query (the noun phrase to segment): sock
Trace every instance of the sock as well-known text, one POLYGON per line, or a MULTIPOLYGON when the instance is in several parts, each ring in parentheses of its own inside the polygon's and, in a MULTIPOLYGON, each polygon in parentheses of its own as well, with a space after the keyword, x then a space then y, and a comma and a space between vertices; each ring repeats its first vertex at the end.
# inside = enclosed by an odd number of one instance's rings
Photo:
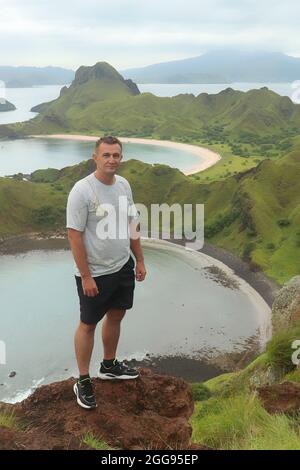
POLYGON ((110 360, 104 359, 103 358, 103 363, 106 368, 111 368, 114 364, 115 358, 111 359, 108 359, 110 360))
POLYGON ((81 382, 86 379, 90 378, 90 375, 88 374, 86 375, 80 375, 79 378, 80 383, 81 382))

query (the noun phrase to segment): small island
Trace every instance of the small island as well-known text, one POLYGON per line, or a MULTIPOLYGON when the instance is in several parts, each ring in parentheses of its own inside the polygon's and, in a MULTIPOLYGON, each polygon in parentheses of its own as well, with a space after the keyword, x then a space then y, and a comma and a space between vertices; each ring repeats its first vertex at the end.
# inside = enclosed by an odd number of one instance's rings
POLYGON ((0 99, 0 112, 4 112, 16 110, 16 108, 13 104, 8 101, 4 99, 0 99))

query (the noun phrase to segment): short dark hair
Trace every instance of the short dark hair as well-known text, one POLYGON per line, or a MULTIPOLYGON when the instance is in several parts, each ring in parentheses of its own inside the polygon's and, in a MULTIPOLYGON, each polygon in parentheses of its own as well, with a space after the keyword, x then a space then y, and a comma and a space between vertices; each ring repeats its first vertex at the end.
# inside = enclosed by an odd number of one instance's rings
POLYGON ((95 150, 97 151, 101 143, 110 144, 108 145, 118 144, 120 147, 122 153, 122 145, 121 141, 117 138, 113 136, 109 135, 101 137, 97 140, 95 146, 95 150))

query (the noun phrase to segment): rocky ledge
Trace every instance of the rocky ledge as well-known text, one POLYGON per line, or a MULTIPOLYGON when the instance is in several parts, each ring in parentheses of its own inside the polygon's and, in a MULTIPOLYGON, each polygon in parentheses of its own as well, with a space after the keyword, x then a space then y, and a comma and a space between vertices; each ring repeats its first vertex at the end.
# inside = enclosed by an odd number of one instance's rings
POLYGON ((192 428, 188 421, 194 408, 191 386, 181 378, 153 374, 149 369, 141 369, 141 375, 137 380, 119 381, 104 381, 93 379, 98 406, 95 410, 84 410, 77 405, 73 391, 74 378, 40 387, 26 401, 13 405, 2 403, 0 409, 2 415, 14 416, 17 424, 11 428, 0 427, 0 449, 89 449, 84 436, 91 435, 115 449, 199 449, 203 447, 191 444, 192 428))

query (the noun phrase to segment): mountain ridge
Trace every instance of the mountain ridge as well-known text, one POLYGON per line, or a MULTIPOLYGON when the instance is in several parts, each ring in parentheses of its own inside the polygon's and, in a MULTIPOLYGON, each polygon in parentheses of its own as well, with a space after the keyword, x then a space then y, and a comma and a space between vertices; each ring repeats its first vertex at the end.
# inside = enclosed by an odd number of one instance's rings
POLYGON ((199 56, 158 63, 142 67, 128 68, 120 71, 126 78, 130 78, 139 83, 222 83, 245 82, 287 82, 297 80, 300 75, 300 59, 278 52, 217 49, 205 53, 199 56), (194 78, 198 75, 198 81, 194 78))

